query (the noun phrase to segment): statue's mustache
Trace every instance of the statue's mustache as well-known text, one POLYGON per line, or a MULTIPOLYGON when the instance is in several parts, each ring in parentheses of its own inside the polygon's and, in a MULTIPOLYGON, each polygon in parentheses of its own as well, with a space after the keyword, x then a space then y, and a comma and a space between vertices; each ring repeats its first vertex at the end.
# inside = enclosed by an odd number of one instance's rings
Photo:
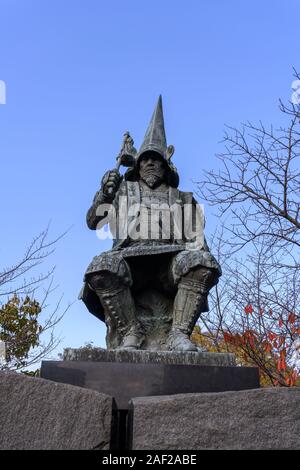
POLYGON ((158 170, 154 165, 150 165, 145 167, 144 167, 142 171, 145 174, 159 174, 160 172, 159 168, 158 170))

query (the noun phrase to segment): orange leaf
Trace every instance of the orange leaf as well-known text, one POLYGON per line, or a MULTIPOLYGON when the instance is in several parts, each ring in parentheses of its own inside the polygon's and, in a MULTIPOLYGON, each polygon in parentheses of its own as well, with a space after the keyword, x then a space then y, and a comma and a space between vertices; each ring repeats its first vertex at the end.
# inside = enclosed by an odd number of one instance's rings
POLYGON ((286 350, 284 349, 280 351, 280 357, 281 361, 285 361, 286 355, 286 350))
POLYGON ((267 341, 264 345, 265 352, 271 352, 272 348, 272 345, 268 342, 267 341))
POLYGON ((289 378, 288 375, 285 379, 285 382, 287 386, 290 386, 291 384, 290 376, 289 378))
POLYGON ((256 348, 255 347, 254 340, 253 336, 250 336, 249 338, 249 342, 252 349, 256 348))
POLYGON ((226 332, 225 331, 223 336, 224 338, 225 343, 226 342, 232 342, 232 337, 233 337, 230 333, 226 332))
POLYGON ((270 341, 273 341, 276 337, 277 339, 277 334, 273 333, 274 332, 269 332, 268 335, 268 339, 269 337, 270 341))
POLYGON ((292 324, 295 323, 296 317, 297 316, 293 313, 290 313, 288 317, 288 320, 287 321, 292 324))
POLYGON ((279 358, 277 361, 277 369, 280 373, 280 371, 285 371, 286 369, 286 364, 285 359, 279 358))

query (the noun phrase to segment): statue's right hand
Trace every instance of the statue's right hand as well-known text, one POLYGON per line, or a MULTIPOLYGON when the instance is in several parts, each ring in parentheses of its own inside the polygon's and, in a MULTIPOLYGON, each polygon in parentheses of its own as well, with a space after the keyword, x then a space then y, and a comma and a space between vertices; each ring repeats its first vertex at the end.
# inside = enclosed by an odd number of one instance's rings
POLYGON ((113 197, 116 193, 119 187, 122 180, 122 176, 120 174, 118 170, 114 169, 107 172, 105 174, 102 180, 102 190, 105 195, 113 197))

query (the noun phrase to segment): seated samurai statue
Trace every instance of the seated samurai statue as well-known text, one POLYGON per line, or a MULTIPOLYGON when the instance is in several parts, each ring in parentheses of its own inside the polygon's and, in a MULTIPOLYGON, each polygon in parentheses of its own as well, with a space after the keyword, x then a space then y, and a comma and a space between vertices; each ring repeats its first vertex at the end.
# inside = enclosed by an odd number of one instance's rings
POLYGON ((160 96, 139 152, 134 149, 132 137, 126 132, 122 151, 119 156, 118 165, 128 166, 125 176, 121 176, 118 168, 107 172, 87 214, 87 226, 93 230, 100 230, 109 222, 114 239, 112 249, 93 258, 84 276, 84 285, 80 294, 89 311, 105 323, 107 327, 106 341, 108 349, 179 351, 198 351, 190 337, 201 312, 208 312, 208 294, 211 288, 216 285, 221 274, 221 268, 209 250, 203 232, 203 212, 191 193, 178 191, 179 179, 177 171, 170 158, 174 152, 174 146, 167 146, 161 96, 160 96), (188 224, 192 229, 184 230, 188 224))

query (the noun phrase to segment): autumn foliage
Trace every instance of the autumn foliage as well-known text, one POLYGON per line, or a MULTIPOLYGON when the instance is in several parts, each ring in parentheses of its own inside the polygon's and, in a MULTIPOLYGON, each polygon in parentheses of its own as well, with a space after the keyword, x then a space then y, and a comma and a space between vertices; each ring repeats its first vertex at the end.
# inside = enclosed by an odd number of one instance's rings
POLYGON ((39 346, 39 336, 42 331, 42 327, 39 323, 39 316, 41 312, 41 306, 37 301, 27 296, 23 299, 15 295, 0 308, 0 323, 1 327, 0 334, 0 340, 4 341, 6 346, 6 361, 13 367, 18 368, 26 365, 27 360, 30 349, 39 346))
POLYGON ((255 323, 258 318, 262 321, 264 310, 256 311, 251 304, 247 304, 241 314, 241 319, 244 320, 244 328, 240 328, 240 331, 226 330, 221 329, 217 337, 212 332, 202 331, 199 326, 195 327, 192 337, 193 341, 198 345, 211 352, 229 352, 235 354, 238 365, 245 366, 255 366, 259 368, 261 386, 300 386, 300 375, 291 358, 292 352, 296 352, 294 344, 300 333, 299 321, 298 316, 291 312, 285 321, 281 318, 270 321, 273 314, 270 310, 266 313, 265 330, 259 332, 252 328, 247 328, 247 325, 255 323), (249 322, 247 316, 251 316, 252 322, 249 322))
POLYGON ((23 370, 27 367, 40 363, 41 359, 45 358, 58 346, 60 339, 55 336, 55 328, 68 309, 69 304, 65 309, 61 309, 62 296, 53 302, 52 295, 55 291, 53 274, 55 268, 41 272, 40 267, 55 250, 55 246, 64 234, 53 240, 48 240, 48 232, 49 227, 34 238, 26 249, 24 255, 12 265, 0 268, 0 341, 5 342, 5 360, 1 360, 0 367, 11 370, 23 370))

